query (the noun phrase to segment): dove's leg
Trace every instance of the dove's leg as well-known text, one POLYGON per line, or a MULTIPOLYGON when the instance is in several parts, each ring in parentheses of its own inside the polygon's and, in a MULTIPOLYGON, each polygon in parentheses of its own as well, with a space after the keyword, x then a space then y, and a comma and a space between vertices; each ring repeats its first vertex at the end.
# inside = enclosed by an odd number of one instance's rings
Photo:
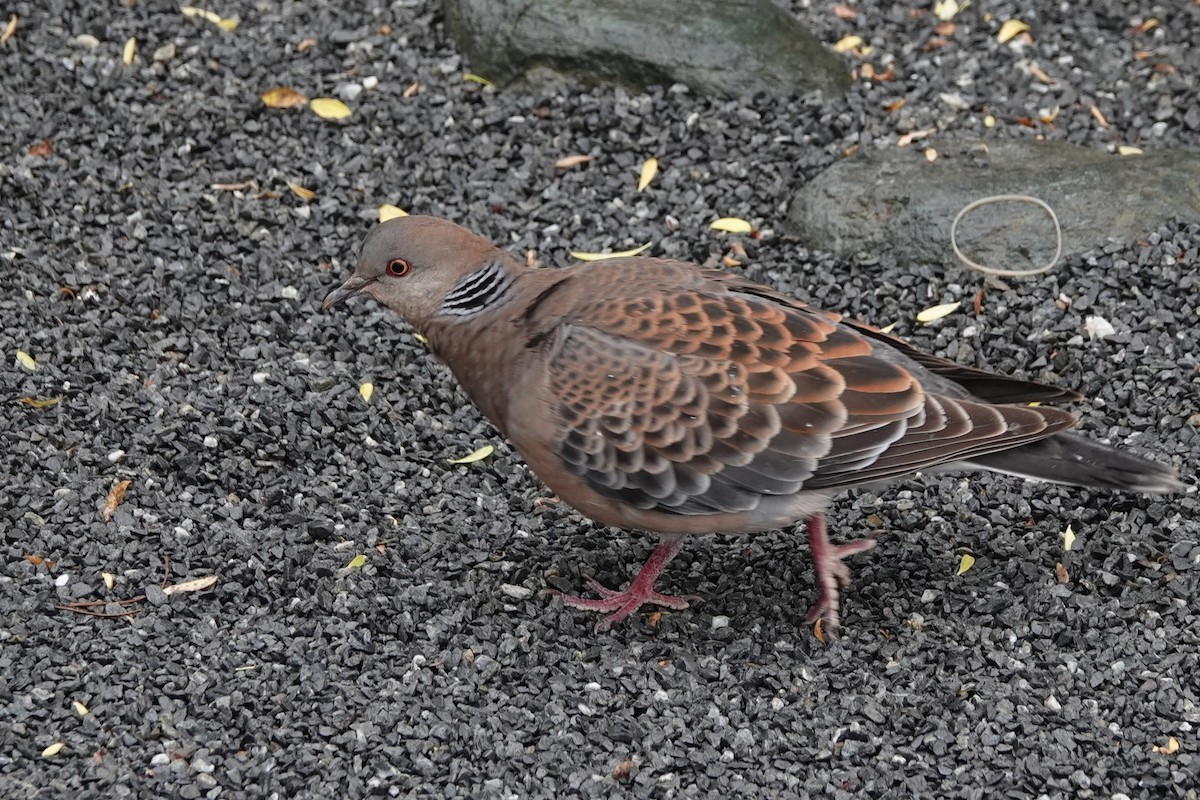
POLYGON ((806 615, 806 622, 810 624, 821 618, 827 629, 831 630, 839 626, 839 587, 847 587, 850 582, 849 568, 842 562, 845 557, 872 549, 876 543, 873 538, 858 539, 842 545, 834 545, 828 538, 823 514, 817 513, 810 517, 807 524, 810 548, 815 570, 818 592, 818 598, 806 615))
POLYGON ((575 596, 563 595, 563 602, 567 605, 579 609, 602 612, 615 612, 601 619, 595 626, 597 631, 604 630, 638 610, 644 603, 651 603, 677 610, 687 608, 690 601, 699 601, 699 596, 678 597, 655 592, 653 586, 667 565, 683 546, 683 538, 674 536, 664 538, 645 563, 634 581, 624 591, 614 591, 603 586, 589 576, 585 577, 592 589, 601 595, 600 599, 587 599, 575 596))

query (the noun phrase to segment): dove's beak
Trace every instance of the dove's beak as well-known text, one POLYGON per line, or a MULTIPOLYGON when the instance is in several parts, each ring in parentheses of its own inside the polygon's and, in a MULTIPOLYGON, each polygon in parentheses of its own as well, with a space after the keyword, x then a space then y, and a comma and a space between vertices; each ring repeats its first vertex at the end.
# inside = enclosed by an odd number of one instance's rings
POLYGON ((369 286, 375 282, 376 278, 365 278, 353 274, 347 281, 327 294, 322 304, 322 310, 326 310, 362 292, 369 286))

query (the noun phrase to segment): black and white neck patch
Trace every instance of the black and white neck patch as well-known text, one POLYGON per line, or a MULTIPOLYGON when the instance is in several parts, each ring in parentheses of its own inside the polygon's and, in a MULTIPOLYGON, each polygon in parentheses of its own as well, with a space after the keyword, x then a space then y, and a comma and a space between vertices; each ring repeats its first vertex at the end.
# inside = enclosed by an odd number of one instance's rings
POLYGON ((479 269, 463 277, 447 295, 438 309, 438 314, 453 316, 469 316, 503 304, 508 299, 513 280, 511 273, 498 263, 490 262, 479 269))

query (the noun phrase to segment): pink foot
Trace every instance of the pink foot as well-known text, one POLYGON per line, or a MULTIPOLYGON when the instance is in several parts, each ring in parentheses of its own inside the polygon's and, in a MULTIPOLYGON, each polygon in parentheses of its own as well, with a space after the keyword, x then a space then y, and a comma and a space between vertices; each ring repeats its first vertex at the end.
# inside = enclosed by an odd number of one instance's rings
POLYGON ((821 618, 827 630, 831 631, 838 627, 840 621, 839 610, 840 606, 839 589, 848 586, 850 582, 850 572, 843 559, 851 555, 872 549, 877 544, 873 538, 858 539, 842 545, 832 545, 827 534, 823 514, 812 515, 808 521, 809 542, 817 580, 818 598, 806 614, 806 622, 812 624, 821 618))
POLYGON ((644 604, 652 603, 676 610, 686 609, 690 602, 699 601, 699 597, 693 595, 681 597, 662 594, 653 590, 654 584, 669 562, 681 548, 683 543, 681 538, 664 539, 650 556, 633 582, 624 591, 614 591, 603 586, 590 576, 584 576, 590 587, 600 596, 599 600, 567 595, 562 595, 563 603, 577 609, 600 612, 613 612, 596 623, 594 631, 599 632, 607 629, 636 611, 644 604))

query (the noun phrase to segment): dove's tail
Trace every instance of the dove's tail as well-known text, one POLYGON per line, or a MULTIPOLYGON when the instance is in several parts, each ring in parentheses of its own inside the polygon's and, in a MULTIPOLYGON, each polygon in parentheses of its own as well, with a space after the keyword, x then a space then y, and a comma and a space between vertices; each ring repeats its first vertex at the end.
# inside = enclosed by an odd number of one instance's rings
POLYGON ((1168 493, 1182 489, 1183 485, 1174 469, 1127 453, 1115 447, 1097 442, 1072 433, 1063 433, 1033 443, 971 459, 970 464, 980 468, 1034 479, 1079 486, 1148 493, 1168 493))

